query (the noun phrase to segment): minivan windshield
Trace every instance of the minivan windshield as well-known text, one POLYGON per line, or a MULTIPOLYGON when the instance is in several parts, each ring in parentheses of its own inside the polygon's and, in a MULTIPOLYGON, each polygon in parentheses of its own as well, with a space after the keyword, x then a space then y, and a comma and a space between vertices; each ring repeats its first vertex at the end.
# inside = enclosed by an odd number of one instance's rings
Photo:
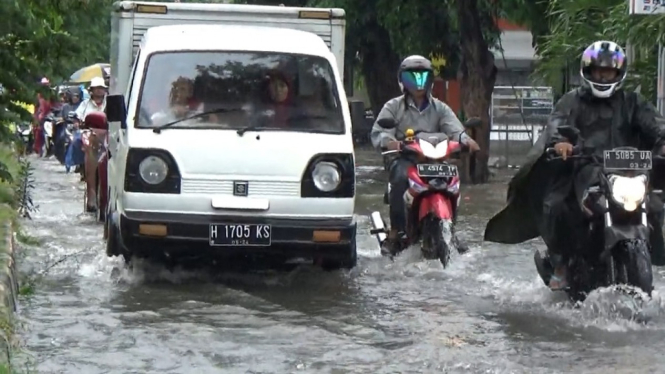
POLYGON ((292 131, 343 134, 345 129, 340 101, 331 66, 326 58, 306 55, 266 52, 185 51, 177 52, 156 53, 149 57, 140 94, 135 126, 141 128, 155 128, 181 119, 170 128, 213 129, 240 129, 249 127, 267 130, 292 131))

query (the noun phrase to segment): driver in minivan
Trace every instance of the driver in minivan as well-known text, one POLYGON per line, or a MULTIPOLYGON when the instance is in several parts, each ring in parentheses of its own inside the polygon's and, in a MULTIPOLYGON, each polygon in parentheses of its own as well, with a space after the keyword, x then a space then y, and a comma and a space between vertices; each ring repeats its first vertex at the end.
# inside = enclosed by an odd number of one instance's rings
MULTIPOLYGON (((479 151, 479 145, 464 132, 464 127, 450 107, 444 103, 433 97, 431 93, 434 79, 434 70, 431 62, 423 56, 414 55, 404 59, 400 65, 397 75, 403 94, 388 101, 382 108, 370 133, 371 140, 374 147, 381 150, 399 150, 400 143, 395 137, 395 130, 388 130, 381 127, 378 123, 381 119, 389 118, 397 123, 399 131, 403 132, 409 129, 416 131, 435 133, 445 132, 451 139, 458 140, 463 144, 467 145, 470 151, 479 151)), ((412 164, 409 160, 397 157, 390 164, 389 171, 390 193, 389 191, 390 231, 381 249, 383 255, 393 254, 398 250, 399 242, 406 230, 406 217, 403 197, 409 186, 407 171, 412 164)), ((458 252, 463 253, 468 251, 468 246, 455 235, 458 252)))
POLYGON ((171 83, 171 88, 169 92, 168 103, 168 108, 167 108, 152 115, 152 119, 153 123, 165 123, 185 117, 189 115, 193 112, 201 109, 201 105, 195 102, 193 98, 194 90, 194 85, 191 80, 181 76, 171 83))
MULTIPOLYGON (((171 83, 171 88, 169 93, 167 109, 153 114, 151 118, 153 123, 158 125, 185 118, 204 111, 204 104, 195 98, 195 85, 192 80, 181 76, 171 83)), ((213 113, 208 116, 208 122, 214 122, 218 119, 213 113)))

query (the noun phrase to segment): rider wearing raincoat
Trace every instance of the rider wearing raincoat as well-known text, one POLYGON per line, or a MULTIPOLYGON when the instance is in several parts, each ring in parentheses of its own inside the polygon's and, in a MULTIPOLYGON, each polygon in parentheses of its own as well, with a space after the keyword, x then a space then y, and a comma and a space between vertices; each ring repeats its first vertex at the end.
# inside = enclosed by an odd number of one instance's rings
MULTIPOLYGON (((562 158, 572 153, 573 145, 558 133, 557 128, 561 126, 570 126, 578 129, 586 144, 600 151, 621 146, 630 146, 663 154, 665 142, 665 122, 651 103, 647 102, 635 92, 628 92, 621 88, 627 72, 626 59, 623 49, 614 42, 598 41, 587 47, 582 56, 580 73, 583 81, 582 87, 568 92, 556 104, 545 130, 527 156, 527 161, 510 182, 508 192, 508 205, 490 220, 485 230, 485 240, 505 244, 517 244, 540 236, 544 240, 555 270, 550 285, 553 290, 566 288, 566 258, 579 248, 588 233, 585 219, 582 212, 580 199, 587 188, 595 182, 590 166, 573 169, 569 163, 548 163, 544 153, 546 148, 553 147, 562 158)), ((665 246, 663 242, 663 203, 656 195, 649 197, 648 218, 651 228, 652 264, 661 266, 665 264, 665 246)), ((654 166, 651 182, 654 188, 662 188, 664 174, 654 166)))

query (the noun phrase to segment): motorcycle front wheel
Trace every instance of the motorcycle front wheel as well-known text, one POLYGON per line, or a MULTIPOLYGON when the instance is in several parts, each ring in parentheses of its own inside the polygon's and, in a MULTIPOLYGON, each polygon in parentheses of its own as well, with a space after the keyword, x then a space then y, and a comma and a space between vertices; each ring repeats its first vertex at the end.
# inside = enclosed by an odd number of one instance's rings
POLYGON ((626 255, 623 262, 626 270, 626 283, 632 286, 638 287, 650 296, 653 289, 653 276, 649 244, 644 240, 633 240, 625 242, 624 246, 626 255))
POLYGON ((438 217, 431 216, 426 218, 426 221, 423 227, 422 237, 425 239, 422 243, 426 246, 423 249, 423 254, 427 257, 438 258, 445 269, 450 262, 450 244, 452 236, 451 227, 451 222, 439 219, 438 217), (427 256, 428 252, 433 256, 427 256))
POLYGON ((607 279, 608 285, 619 284, 623 284, 639 288, 650 296, 653 289, 653 276, 649 245, 645 240, 635 240, 630 240, 620 243, 608 260, 607 279))

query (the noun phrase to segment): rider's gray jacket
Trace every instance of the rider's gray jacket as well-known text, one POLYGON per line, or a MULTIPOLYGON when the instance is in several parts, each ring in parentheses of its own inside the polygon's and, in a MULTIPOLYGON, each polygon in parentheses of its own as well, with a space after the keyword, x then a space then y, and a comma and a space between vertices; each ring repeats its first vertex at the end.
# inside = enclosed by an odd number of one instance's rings
POLYGON ((385 104, 377 117, 370 134, 371 140, 374 147, 379 149, 385 147, 391 141, 397 140, 396 134, 402 134, 408 129, 431 133, 446 133, 451 140, 457 141, 461 140, 465 145, 469 136, 464 132, 464 127, 450 107, 441 101, 430 96, 429 99, 429 105, 421 112, 411 98, 403 95, 390 100, 385 104), (378 125, 378 121, 385 118, 393 118, 398 125, 398 132, 394 129, 385 129, 378 125))

